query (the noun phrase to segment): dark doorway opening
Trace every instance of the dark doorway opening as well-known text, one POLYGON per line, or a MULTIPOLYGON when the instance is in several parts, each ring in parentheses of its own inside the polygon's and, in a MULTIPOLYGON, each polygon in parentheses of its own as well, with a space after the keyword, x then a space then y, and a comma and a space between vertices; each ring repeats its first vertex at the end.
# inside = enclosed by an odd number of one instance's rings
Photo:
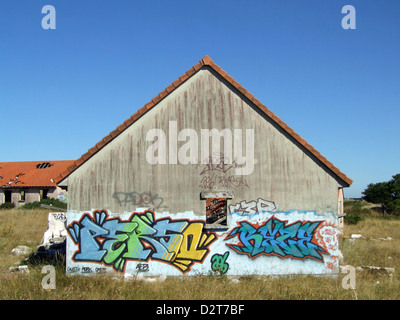
POLYGON ((48 193, 49 189, 41 189, 40 192, 40 200, 47 199, 48 197, 48 193))
POLYGON ((12 191, 4 191, 5 197, 5 202, 12 202, 12 191))

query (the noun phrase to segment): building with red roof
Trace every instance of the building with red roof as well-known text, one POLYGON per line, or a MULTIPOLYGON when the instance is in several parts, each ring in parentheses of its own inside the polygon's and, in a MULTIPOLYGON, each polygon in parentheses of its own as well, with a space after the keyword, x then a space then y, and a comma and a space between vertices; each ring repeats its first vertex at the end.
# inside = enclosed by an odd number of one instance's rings
POLYGON ((11 162, 0 162, 0 205, 6 202, 11 202, 18 206, 28 203, 38 201, 47 198, 55 198, 66 199, 66 191, 58 187, 53 179, 68 168, 74 162, 69 160, 63 160, 61 161, 33 161, 11 162))

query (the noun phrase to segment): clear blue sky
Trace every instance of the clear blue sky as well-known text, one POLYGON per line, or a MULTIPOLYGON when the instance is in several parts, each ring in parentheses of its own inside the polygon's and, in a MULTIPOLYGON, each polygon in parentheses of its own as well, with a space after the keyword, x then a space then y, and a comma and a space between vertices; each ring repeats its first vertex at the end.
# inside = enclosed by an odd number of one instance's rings
POLYGON ((0 161, 58 160, 77 159, 105 136, 207 54, 211 58, 343 172, 355 181, 353 185, 345 190, 345 197, 359 197, 368 184, 388 180, 400 170, 400 0, 301 1, 297 0, 251 1, 222 0, 202 1, 142 1, 2 0, 0 6, 0 116, 1 122, 0 161), (56 12, 56 30, 44 30, 41 25, 43 5, 54 5, 56 12), (356 30, 342 29, 342 7, 349 4, 356 8, 356 30))

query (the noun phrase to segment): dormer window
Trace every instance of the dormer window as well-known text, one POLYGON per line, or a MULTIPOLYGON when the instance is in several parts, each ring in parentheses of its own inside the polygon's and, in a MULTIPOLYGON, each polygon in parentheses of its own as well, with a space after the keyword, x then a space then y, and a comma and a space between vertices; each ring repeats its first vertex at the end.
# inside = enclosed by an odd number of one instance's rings
POLYGON ((47 162, 43 162, 45 163, 40 163, 36 165, 36 169, 42 169, 47 168, 52 166, 53 165, 47 162))

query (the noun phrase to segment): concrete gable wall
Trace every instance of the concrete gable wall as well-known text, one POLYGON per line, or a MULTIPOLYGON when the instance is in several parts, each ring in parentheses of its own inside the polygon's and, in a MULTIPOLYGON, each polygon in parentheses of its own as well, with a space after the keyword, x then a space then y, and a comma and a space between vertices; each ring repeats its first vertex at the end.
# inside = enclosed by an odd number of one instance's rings
MULTIPOLYGON (((274 202, 280 211, 301 210, 311 210, 321 213, 328 211, 337 213, 338 181, 297 144, 291 140, 266 117, 241 98, 236 90, 228 86, 210 69, 203 68, 126 130, 69 176, 68 180, 69 196, 69 210, 81 211, 95 209, 106 209, 116 212, 134 211, 138 208, 145 206, 153 209, 157 212, 169 211, 173 213, 191 211, 200 216, 205 216, 205 201, 200 199, 200 192, 210 190, 228 190, 233 192, 234 198, 227 203, 234 206, 242 201, 256 201, 260 199, 274 202), (225 172, 205 165, 187 164, 165 164, 150 165, 146 159, 146 153, 152 142, 146 140, 146 135, 149 130, 156 128, 162 129, 166 133, 168 150, 169 129, 170 121, 176 121, 178 131, 187 128, 194 129, 198 136, 200 159, 200 129, 242 129, 244 141, 246 129, 254 129, 254 170, 250 175, 235 175, 235 168, 224 167, 225 172)), ((178 150, 185 143, 178 141, 178 150)))

